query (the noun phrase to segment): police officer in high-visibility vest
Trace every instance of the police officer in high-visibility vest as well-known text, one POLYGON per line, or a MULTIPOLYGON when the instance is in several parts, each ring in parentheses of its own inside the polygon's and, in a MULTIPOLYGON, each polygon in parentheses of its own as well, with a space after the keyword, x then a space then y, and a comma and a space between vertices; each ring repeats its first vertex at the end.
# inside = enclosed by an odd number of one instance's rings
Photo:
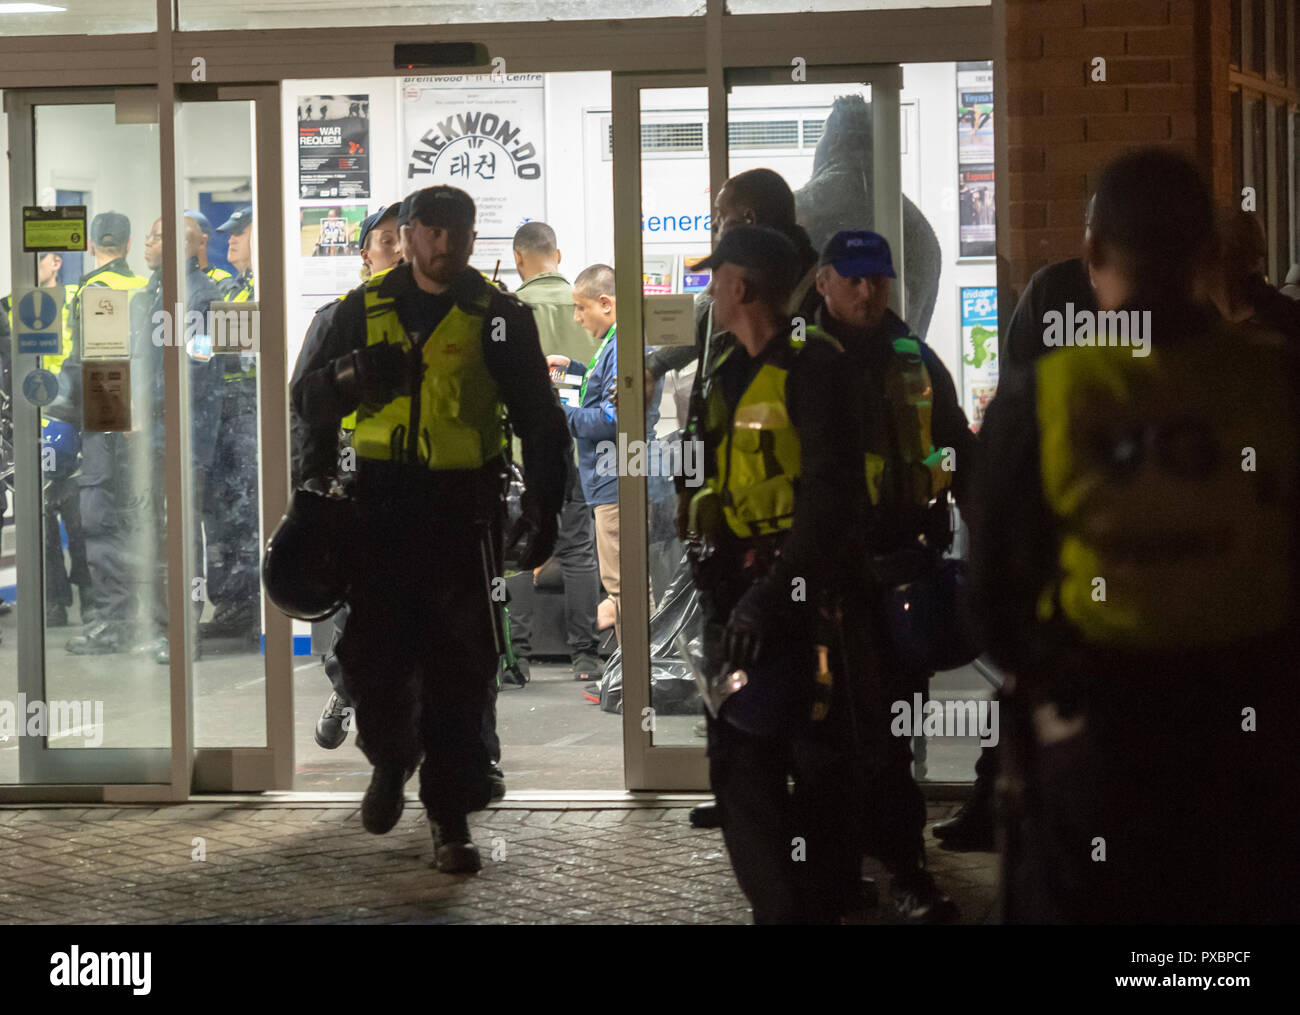
POLYGON ((781 233, 761 227, 739 226, 724 232, 705 266, 713 270, 714 320, 736 338, 706 376, 691 425, 692 437, 703 441, 706 484, 691 497, 690 550, 704 618, 704 676, 708 681, 710 782, 725 816, 722 829, 738 882, 751 903, 756 923, 835 922, 842 918, 858 884, 858 858, 843 820, 852 803, 848 749, 852 703, 840 654, 837 614, 865 497, 860 436, 846 371, 836 343, 815 329, 793 330, 785 306, 796 280, 797 251, 781 233))
MULTIPOLYGON (((336 482, 347 488, 354 477, 354 472, 341 467, 340 453, 350 446, 355 423, 355 412, 343 419, 340 426, 329 424, 311 427, 301 416, 296 407, 291 405, 292 453, 292 478, 294 486, 313 485, 326 491, 336 482)), ((348 718, 355 713, 355 707, 348 695, 335 649, 344 629, 349 610, 345 604, 333 617, 334 637, 330 652, 325 656, 324 667, 333 689, 317 722, 314 736, 317 744, 327 750, 337 749, 345 742, 349 728, 348 718)), ((401 261, 400 240, 397 223, 398 203, 381 207, 362 221, 359 238, 363 283, 384 273, 401 261)), ((319 346, 345 296, 319 307, 306 334, 293 376, 294 383, 303 375, 303 371, 316 362, 319 346)))
POLYGON ((403 202, 398 216, 406 262, 366 282, 338 305, 310 363, 301 363, 291 392, 296 410, 310 426, 336 425, 355 409, 356 494, 360 521, 348 598, 351 611, 338 653, 349 695, 356 704, 360 745, 376 768, 362 805, 363 825, 377 835, 392 829, 402 813, 404 784, 420 758, 420 796, 431 823, 437 864, 443 872, 477 872, 481 863, 466 817, 487 805, 491 791, 482 723, 503 646, 494 592, 502 587, 500 531, 504 524, 505 410, 520 437, 530 487, 514 537, 531 533, 524 564, 537 567, 552 553, 570 449, 563 416, 552 388, 531 310, 467 265, 476 233, 474 201, 463 190, 439 185, 415 192, 403 202))
MULTIPOLYGON (((220 404, 210 410, 216 421, 204 515, 207 540, 207 593, 215 612, 203 629, 205 638, 230 638, 255 642, 260 634, 258 472, 257 349, 214 351, 207 380, 220 404)), ((253 271, 254 229, 252 206, 238 208, 218 229, 229 236, 227 258, 239 274, 225 281, 222 290, 226 303, 242 303, 255 299, 253 271)))
POLYGON ((1043 315, 1045 354, 1003 375, 980 432, 984 451, 971 544, 989 653, 1010 675, 1001 693, 1000 817, 1004 825, 1004 917, 1012 923, 1295 923, 1300 917, 1300 811, 1291 802, 1300 774, 1293 710, 1300 665, 1293 638, 1300 621, 1300 369, 1295 348, 1280 337, 1224 323, 1206 297, 1212 270, 1214 212, 1209 190, 1195 165, 1173 149, 1151 148, 1123 154, 1100 172, 1084 257, 1100 312, 1043 315))
MULTIPOLYGON (((152 271, 148 283, 132 304, 133 355, 136 366, 135 387, 147 395, 139 400, 146 408, 139 423, 144 445, 140 456, 146 464, 142 470, 149 476, 153 565, 152 602, 150 612, 155 662, 162 664, 170 663, 170 613, 166 594, 167 582, 166 540, 168 516, 165 494, 165 467, 169 441, 164 428, 164 342, 184 337, 183 361, 190 373, 192 450, 199 448, 206 437, 196 423, 206 415, 199 410, 211 356, 210 337, 206 327, 194 333, 185 320, 172 320, 170 337, 164 326, 162 295, 163 219, 155 220, 144 246, 144 264, 152 271)), ((181 237, 186 254, 186 270, 182 289, 186 314, 195 314, 206 324, 208 307, 221 296, 216 284, 200 265, 198 253, 206 239, 198 222, 187 212, 182 221, 181 237)), ((202 504, 206 471, 196 465, 192 472, 194 501, 202 504)), ((194 561, 202 566, 202 531, 196 524, 194 534, 194 561)), ((202 614, 202 599, 195 603, 196 614, 202 614)), ((193 651, 200 652, 196 638, 193 651)))
POLYGON ((220 286, 233 277, 232 273, 209 262, 207 247, 214 231, 210 221, 202 212, 195 210, 186 210, 184 214, 185 218, 193 222, 201 235, 201 243, 196 255, 199 269, 213 282, 220 286))
MULTIPOLYGON (((82 436, 82 465, 78 477, 81 516, 93 591, 92 611, 87 619, 83 605, 84 634, 66 643, 69 653, 84 655, 122 652, 132 649, 137 601, 129 548, 130 535, 137 523, 132 505, 133 476, 130 466, 130 437, 129 433, 88 431, 82 436)), ((60 370, 60 398, 46 409, 47 415, 81 427, 83 416, 82 387, 82 314, 96 287, 137 292, 148 280, 134 273, 125 259, 130 249, 131 229, 127 216, 110 210, 93 217, 89 238, 96 267, 80 279, 69 315, 71 350, 60 370)))
POLYGON ((889 730, 892 704, 923 692, 931 672, 899 650, 887 616, 887 595, 903 582, 930 578, 951 542, 949 492, 966 508, 976 446, 951 377, 939 358, 888 305, 895 273, 887 240, 872 231, 841 231, 826 242, 815 281, 823 302, 814 315, 817 325, 842 343, 864 426, 865 476, 869 495, 861 592, 853 607, 862 620, 849 625, 852 664, 861 675, 864 757, 868 765, 866 826, 867 850, 880 858, 891 874, 891 900, 897 919, 915 924, 953 919, 956 909, 926 869, 923 839, 926 805, 911 772, 910 736, 892 736, 889 730))

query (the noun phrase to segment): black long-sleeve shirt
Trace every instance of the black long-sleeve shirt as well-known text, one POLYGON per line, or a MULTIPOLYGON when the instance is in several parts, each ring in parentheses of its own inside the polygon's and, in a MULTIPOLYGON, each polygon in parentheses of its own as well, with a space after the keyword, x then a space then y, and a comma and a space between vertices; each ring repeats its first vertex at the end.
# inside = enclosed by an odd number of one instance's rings
MULTIPOLYGON (((531 309, 515 297, 493 288, 480 339, 485 364, 499 390, 515 432, 519 434, 529 488, 547 514, 557 514, 563 502, 570 449, 567 427, 549 376, 531 309), (504 341, 492 340, 496 318, 504 320, 504 341)), ((314 321, 300 354, 291 385, 292 407, 302 425, 336 433, 342 418, 357 406, 340 402, 332 380, 333 361, 367 345, 364 285, 349 292, 323 320, 314 321)), ((430 294, 417 287, 410 264, 399 264, 386 275, 378 292, 394 301, 400 324, 422 344, 456 303, 484 281, 470 268, 443 294, 430 294)), ((318 447, 312 454, 324 456, 318 447)))

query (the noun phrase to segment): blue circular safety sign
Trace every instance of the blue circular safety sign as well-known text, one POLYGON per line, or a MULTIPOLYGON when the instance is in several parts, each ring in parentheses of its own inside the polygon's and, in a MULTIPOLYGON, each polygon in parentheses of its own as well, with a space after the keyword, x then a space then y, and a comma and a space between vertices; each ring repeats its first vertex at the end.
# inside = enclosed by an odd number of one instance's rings
POLYGON ((54 324, 59 314, 59 305, 50 293, 37 289, 25 293, 20 299, 18 305, 18 318, 29 331, 45 331, 54 324))
POLYGON ((47 406, 57 398, 59 391, 59 385, 57 376, 49 370, 38 368, 31 371, 24 377, 22 386, 23 394, 31 404, 41 407, 47 406))

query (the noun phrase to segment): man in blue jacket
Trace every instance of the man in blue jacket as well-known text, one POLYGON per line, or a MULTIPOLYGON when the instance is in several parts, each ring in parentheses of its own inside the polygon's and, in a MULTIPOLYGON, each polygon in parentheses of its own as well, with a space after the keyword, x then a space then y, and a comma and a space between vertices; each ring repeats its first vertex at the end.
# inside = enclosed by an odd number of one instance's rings
POLYGON ((554 369, 583 375, 578 406, 563 405, 567 422, 576 444, 583 495, 594 515, 598 563, 602 584, 614 607, 616 637, 621 638, 617 470, 598 469, 601 442, 617 442, 617 413, 611 399, 616 385, 617 360, 615 279, 612 267, 598 263, 583 270, 573 284, 574 320, 598 341, 597 351, 585 366, 563 355, 548 356, 548 365, 554 369))

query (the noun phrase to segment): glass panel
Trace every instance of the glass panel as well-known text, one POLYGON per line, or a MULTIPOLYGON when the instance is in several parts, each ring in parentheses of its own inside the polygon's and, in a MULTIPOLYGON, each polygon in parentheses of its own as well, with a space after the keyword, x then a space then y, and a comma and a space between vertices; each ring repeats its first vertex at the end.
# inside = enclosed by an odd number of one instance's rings
POLYGON ((156 376, 144 297, 147 236, 158 209, 159 187, 158 125, 116 123, 113 104, 40 106, 35 109, 36 191, 41 204, 84 204, 91 219, 87 253, 40 257, 38 282, 67 297, 61 356, 43 357, 43 365, 59 374, 59 398, 44 411, 42 463, 44 480, 46 695, 51 701, 92 702, 103 714, 100 745, 75 732, 50 735, 49 747, 164 747, 170 745, 169 670, 156 664, 151 649, 151 618, 165 612, 166 563, 163 539, 162 467, 167 439, 151 409, 156 376))
MULTIPOLYGON (((703 747, 703 707, 691 668, 673 644, 679 632, 692 642, 694 653, 699 653, 699 607, 683 545, 676 535, 677 498, 672 475, 684 474, 690 492, 698 486, 700 463, 682 441, 695 369, 693 352, 674 360, 683 351, 673 344, 653 345, 647 337, 647 354, 660 377, 646 401, 648 512, 647 538, 651 620, 650 624, 651 706, 654 710, 653 746, 703 747)), ((689 304, 707 286, 708 274, 691 271, 694 262, 707 256, 711 246, 711 208, 707 143, 707 92, 703 87, 641 90, 642 252, 643 264, 642 291, 647 300, 647 335, 653 330, 650 307, 676 294, 689 304), (672 147, 657 142, 668 135, 678 140, 672 147)), ((694 349, 694 328, 677 337, 694 349)))
POLYGON ((1230 7, 1231 32, 1230 39, 1230 63, 1240 69, 1242 61, 1242 6, 1243 0, 1231 0, 1230 7))
POLYGON ((1233 169, 1233 194, 1239 196, 1245 183, 1244 178, 1245 157, 1242 110, 1242 95, 1240 91, 1235 91, 1230 94, 1231 118, 1231 142, 1233 169))
POLYGON ((156 24, 156 0, 116 0, 112 3, 105 3, 101 0, 40 0, 27 3, 0 3, 0 36, 91 35, 126 33, 154 32, 156 24))
POLYGON ((265 677, 262 644, 259 399, 258 395, 259 311, 248 306, 257 302, 257 218, 254 192, 253 102, 187 103, 181 110, 179 130, 185 156, 179 186, 189 212, 177 226, 185 246, 184 311, 200 315, 204 328, 186 338, 186 367, 190 392, 192 515, 195 533, 195 572, 189 584, 197 624, 199 657, 194 664, 195 743, 200 747, 254 747, 266 744, 265 677))
POLYGON ((451 0, 393 0, 360 8, 349 0, 242 0, 219 5, 210 4, 203 0, 179 0, 179 23, 181 30, 203 30, 342 27, 360 25, 426 25, 544 21, 577 21, 606 18, 632 19, 637 18, 703 15, 705 5, 699 0, 665 0, 651 7, 633 0, 501 0, 495 3, 455 2, 451 0))
POLYGON ((1273 44, 1274 42, 1273 58, 1274 64, 1273 69, 1274 75, 1285 81, 1288 66, 1287 53, 1288 28, 1287 23, 1288 12, 1292 5, 1292 0, 1273 0, 1274 19, 1273 44))
POLYGON ((1264 99, 1260 98, 1250 103, 1250 118, 1252 155, 1251 170, 1245 185, 1256 187, 1256 210, 1262 224, 1271 222, 1268 202, 1267 181, 1269 169, 1267 158, 1267 142, 1266 111, 1264 99))
POLYGON ((1248 7, 1251 19, 1251 49, 1248 55, 1248 63, 1247 70, 1261 75, 1265 73, 1265 56, 1267 49, 1266 14, 1266 5, 1269 0, 1248 0, 1248 7))

